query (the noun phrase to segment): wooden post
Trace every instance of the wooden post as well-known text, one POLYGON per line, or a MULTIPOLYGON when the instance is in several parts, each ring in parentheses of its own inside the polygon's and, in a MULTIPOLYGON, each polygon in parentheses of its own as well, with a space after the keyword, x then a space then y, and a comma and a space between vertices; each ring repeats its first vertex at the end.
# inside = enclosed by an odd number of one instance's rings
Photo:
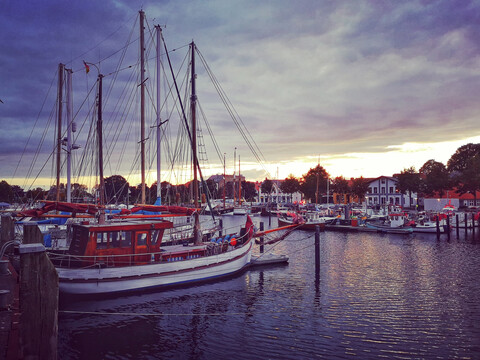
POLYGON ((439 216, 437 213, 436 222, 436 229, 437 239, 441 238, 440 237, 439 221, 439 216))
POLYGON ((472 233, 474 239, 475 237, 475 223, 474 214, 473 212, 471 216, 472 218, 472 233))
POLYGON ((220 226, 219 233, 219 237, 222 237, 223 235, 223 220, 221 217, 219 220, 219 228, 220 226))
POLYGON ((320 270, 320 228, 317 224, 317 226, 315 226, 315 270, 317 280, 319 278, 320 270))
POLYGON ((58 309, 58 277, 57 272, 47 255, 43 246, 43 235, 36 225, 24 225, 24 242, 19 247, 20 259, 19 290, 20 320, 19 341, 20 351, 24 358, 47 359, 57 359, 58 309))
MULTIPOLYGON (((260 253, 264 253, 264 238, 262 235, 260 238, 260 253)), ((262 222, 260 222, 260 230, 261 232, 264 231, 264 223, 262 222)))
POLYGON ((3 215, 5 216, 1 216, 1 224, 0 243, 0 247, 6 242, 14 239, 14 221, 11 216, 9 216, 3 215))
POLYGON ((456 215, 456 233, 458 239, 459 236, 459 217, 457 213, 456 215))
POLYGON ((467 228, 468 218, 467 213, 464 213, 465 229, 465 233, 467 233, 467 228))
POLYGON ((447 215, 446 222, 446 228, 445 230, 447 233, 448 240, 450 240, 450 215, 447 215))

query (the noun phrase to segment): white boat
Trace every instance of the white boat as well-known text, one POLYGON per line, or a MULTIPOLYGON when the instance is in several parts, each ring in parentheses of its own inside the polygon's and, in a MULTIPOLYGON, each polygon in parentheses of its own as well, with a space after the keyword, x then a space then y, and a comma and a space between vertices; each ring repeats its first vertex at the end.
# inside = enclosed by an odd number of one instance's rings
POLYGON ((413 233, 413 228, 411 227, 393 227, 387 224, 388 225, 380 224, 376 224, 368 222, 364 225, 369 228, 377 230, 379 232, 389 233, 400 234, 409 234, 413 233))
POLYGON ((190 244, 163 246, 162 241, 163 232, 173 224, 168 221, 133 221, 100 225, 82 224, 73 224, 73 237, 68 252, 52 251, 48 253, 58 272, 60 292, 64 294, 81 295, 95 295, 128 292, 156 288, 161 288, 206 281, 232 275, 241 271, 250 263, 253 243, 253 222, 248 216, 244 227, 237 233, 203 242, 198 245, 190 244))

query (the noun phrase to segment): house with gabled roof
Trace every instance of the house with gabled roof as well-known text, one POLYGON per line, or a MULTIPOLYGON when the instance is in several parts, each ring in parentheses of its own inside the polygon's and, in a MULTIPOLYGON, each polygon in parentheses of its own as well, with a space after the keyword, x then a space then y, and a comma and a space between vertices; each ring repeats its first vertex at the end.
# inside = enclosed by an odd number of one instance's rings
POLYGON ((418 205, 418 198, 417 193, 412 193, 412 204, 410 204, 410 196, 407 194, 402 194, 398 188, 398 179, 394 177, 380 176, 370 181, 366 196, 367 204, 373 206, 395 205, 405 207, 412 207, 418 205))

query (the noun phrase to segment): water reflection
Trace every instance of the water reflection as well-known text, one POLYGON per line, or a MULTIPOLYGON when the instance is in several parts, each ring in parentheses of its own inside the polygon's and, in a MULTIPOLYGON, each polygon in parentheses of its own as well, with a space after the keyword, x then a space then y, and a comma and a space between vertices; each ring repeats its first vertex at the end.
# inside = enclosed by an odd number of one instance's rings
POLYGON ((219 358, 242 359, 309 359, 313 358, 340 359, 355 357, 363 359, 396 358, 448 359, 461 358, 471 359, 480 358, 480 306, 477 300, 480 295, 480 285, 477 279, 480 266, 480 244, 477 231, 475 239, 471 234, 453 233, 450 239, 422 234, 412 236, 321 232, 321 264, 319 276, 315 273, 314 237, 312 233, 299 231, 275 247, 275 252, 289 254, 289 266, 269 267, 248 271, 237 277, 221 282, 182 289, 102 300, 62 303, 62 309, 82 313, 59 313, 59 359, 145 359, 168 358, 211 359, 219 358))

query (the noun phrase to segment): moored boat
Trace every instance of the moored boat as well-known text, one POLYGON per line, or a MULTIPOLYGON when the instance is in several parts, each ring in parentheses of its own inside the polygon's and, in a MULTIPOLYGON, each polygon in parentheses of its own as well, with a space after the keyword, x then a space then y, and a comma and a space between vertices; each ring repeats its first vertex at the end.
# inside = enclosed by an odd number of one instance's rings
POLYGON ((324 230, 326 222, 324 218, 317 212, 307 212, 301 215, 298 215, 294 213, 289 213, 278 217, 278 222, 279 226, 286 226, 291 225, 298 224, 298 228, 304 230, 316 230, 317 225, 321 230, 324 230))
POLYGON ((248 216, 244 227, 239 232, 215 239, 205 239, 200 244, 162 245, 162 237, 165 230, 172 227, 172 222, 163 220, 135 221, 101 224, 74 224, 70 248, 67 252, 53 251, 48 253, 58 272, 60 292, 65 294, 88 295, 108 294, 174 286, 206 281, 232 275, 243 270, 250 262, 253 243, 253 222, 248 216))
POLYGON ((368 222, 365 224, 367 228, 378 230, 376 231, 381 232, 387 233, 402 234, 409 234, 413 233, 413 228, 411 227, 400 227, 402 226, 396 227, 392 227, 391 225, 387 224, 377 224, 368 222))

